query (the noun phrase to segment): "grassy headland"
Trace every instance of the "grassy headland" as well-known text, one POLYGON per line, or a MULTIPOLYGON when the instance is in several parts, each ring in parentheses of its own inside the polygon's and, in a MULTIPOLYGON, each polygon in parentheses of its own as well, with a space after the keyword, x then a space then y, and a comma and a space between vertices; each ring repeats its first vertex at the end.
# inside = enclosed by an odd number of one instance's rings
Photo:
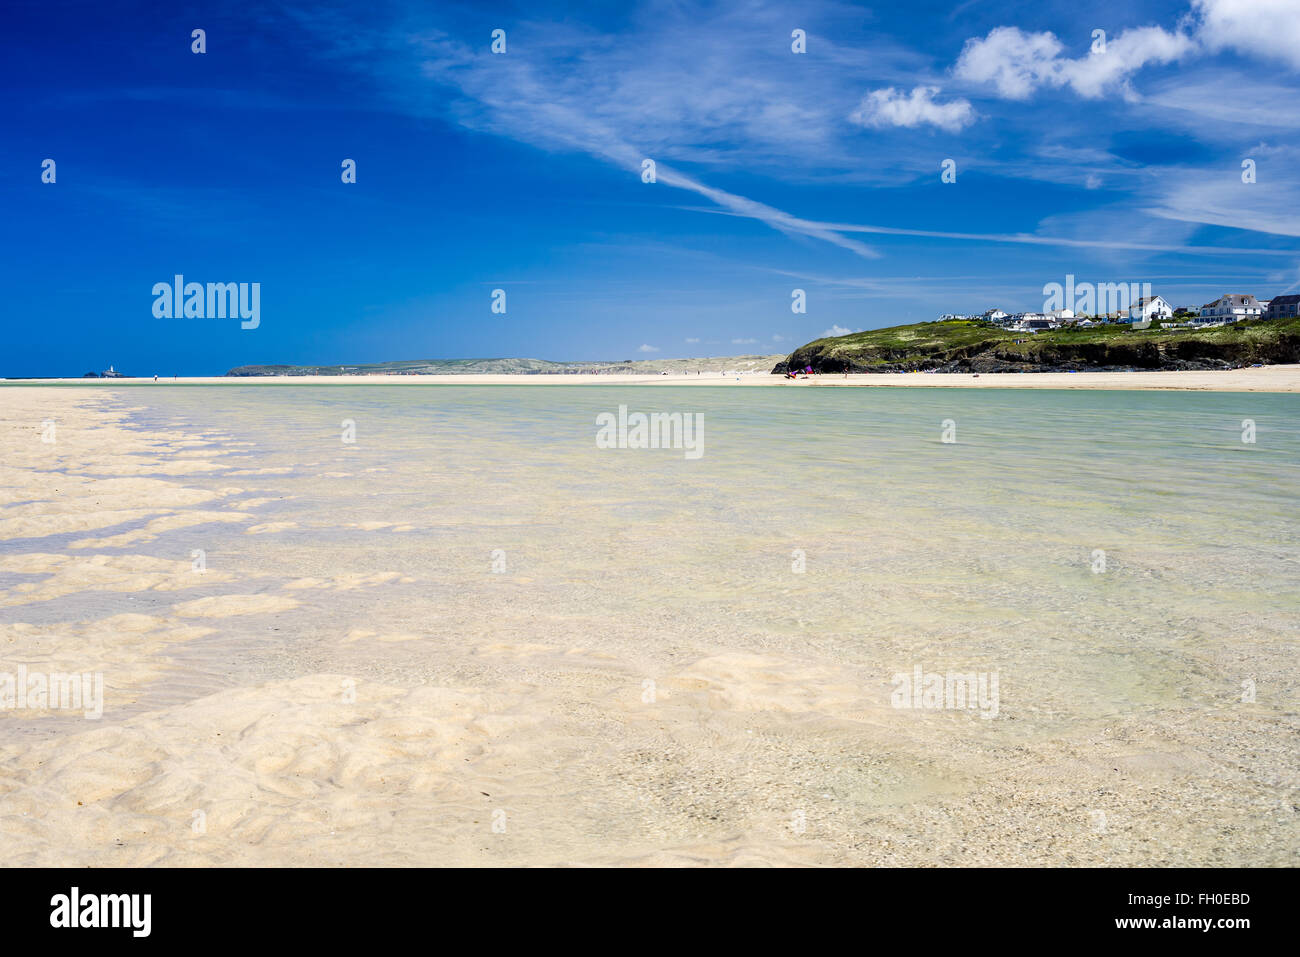
POLYGON ((1033 333, 1007 330, 981 320, 950 320, 884 328, 817 340, 800 347, 772 369, 775 374, 810 366, 819 373, 912 371, 985 372, 1100 370, 1200 370, 1235 368, 1251 364, 1300 363, 1300 317, 1268 320, 1250 320, 1208 329, 1154 327, 1134 330, 1128 324, 1104 324, 1087 328, 1070 327, 1033 333))

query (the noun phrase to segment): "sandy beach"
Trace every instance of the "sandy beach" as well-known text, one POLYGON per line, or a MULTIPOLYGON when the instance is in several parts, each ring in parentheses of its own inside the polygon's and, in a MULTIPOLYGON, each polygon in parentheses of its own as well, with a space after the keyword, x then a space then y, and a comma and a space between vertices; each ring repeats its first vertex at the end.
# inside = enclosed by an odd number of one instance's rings
MULTIPOLYGON (((258 414, 257 398, 297 391, 237 392, 96 383, 87 388, 0 388, 0 671, 103 673, 103 717, 59 710, 0 711, 0 816, 11 866, 568 864, 671 865, 1294 864, 1297 844, 1294 804, 1294 614, 1268 568, 1289 567, 1284 538, 1205 564, 1182 554, 1204 532, 1178 528, 1130 541, 1126 531, 1149 517, 1035 507, 1020 487, 1014 506, 990 498, 978 512, 998 524, 1006 507, 1028 535, 1004 555, 927 480, 938 441, 921 448, 914 479, 865 491, 862 466, 849 459, 819 479, 800 471, 815 499, 803 510, 783 477, 752 468, 750 446, 720 444, 696 479, 679 456, 640 460, 593 450, 589 410, 579 410, 574 454, 535 444, 521 447, 477 405, 437 419, 427 454, 410 430, 439 409, 295 404, 258 414), (905 711, 891 705, 891 675, 915 666, 1001 671, 1002 701, 995 721, 974 713, 905 711), (1087 561, 1099 541, 1121 573, 1104 597, 1087 561), (1249 593, 1241 605, 1222 606, 1220 568, 1235 567, 1249 593), (360 442, 339 444, 340 407, 358 422, 360 442), (1240 702, 1243 677, 1259 683, 1257 703, 1240 702), (791 561, 807 551, 810 572, 791 574, 791 561), (194 425, 206 413, 227 427, 194 425)), ((1295 369, 1183 375, 1184 388, 1295 389, 1295 369)), ((969 385, 961 376, 893 376, 884 384, 969 385)), ((518 405, 510 420, 532 421, 549 408, 518 405)), ((488 390, 460 390, 457 402, 489 402, 488 390)), ((1018 376, 1014 388, 1046 383, 1048 376, 1018 376)), ((1261 521, 1234 497, 1241 521, 1261 521)), ((1228 542, 1247 532, 1215 526, 1228 542)), ((957 487, 988 486, 957 474, 957 487)))
POLYGON ((820 375, 792 380, 779 375, 746 371, 656 375, 478 375, 259 376, 255 377, 196 377, 117 379, 4 380, 0 385, 83 385, 114 388, 176 384, 203 385, 529 385, 655 385, 662 386, 707 385, 793 387, 894 387, 1217 391, 1234 392, 1300 392, 1300 365, 1278 365, 1217 371, 1146 371, 1124 372, 947 374, 872 374, 820 375))
MULTIPOLYGON (((932 933, 1020 942, 1208 939, 1236 948, 1291 923, 1282 884, 1300 849, 1300 0, 907 3, 654 0, 634 4, 281 2, 215 7, 19 2, 0 33, 9 91, 0 161, 6 336, 0 355, 0 843, 0 925, 9 944, 154 939, 161 945, 377 946, 384 931, 427 932, 439 878, 498 883, 511 871, 760 867, 839 870, 876 943, 919 946, 918 914, 939 919, 932 933)), ((490 891, 473 896, 486 915, 533 916, 490 891)))

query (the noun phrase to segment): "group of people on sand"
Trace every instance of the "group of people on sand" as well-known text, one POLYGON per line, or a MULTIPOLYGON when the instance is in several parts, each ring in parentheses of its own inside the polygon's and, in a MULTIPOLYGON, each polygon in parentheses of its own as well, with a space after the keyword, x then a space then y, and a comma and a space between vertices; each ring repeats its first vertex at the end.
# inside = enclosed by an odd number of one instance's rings
POLYGON ((814 372, 809 364, 804 370, 793 369, 786 372, 785 377, 791 379, 798 379, 801 371, 806 376, 811 376, 814 372))

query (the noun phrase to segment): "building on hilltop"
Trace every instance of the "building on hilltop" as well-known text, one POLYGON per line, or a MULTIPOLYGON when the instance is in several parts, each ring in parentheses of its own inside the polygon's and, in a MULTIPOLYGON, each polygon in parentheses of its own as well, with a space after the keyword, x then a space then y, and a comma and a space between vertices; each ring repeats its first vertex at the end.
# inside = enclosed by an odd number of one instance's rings
POLYGON ((1148 322, 1154 319, 1163 319, 1172 318, 1174 309, 1163 297, 1157 295, 1138 299, 1129 309, 1129 321, 1134 323, 1148 322))
POLYGON ((1038 313, 1024 313, 1015 317, 1015 323, 1008 327, 1012 330, 1030 331, 1035 332, 1059 328, 1061 324, 1061 320, 1050 315, 1045 315, 1038 313))
POLYGON ((1270 300, 1263 317, 1270 319, 1300 316, 1300 294, 1287 294, 1285 295, 1277 296, 1270 300))
POLYGON ((1259 303, 1252 294, 1225 294, 1218 299, 1201 307, 1198 319, 1200 323, 1219 323, 1234 322, 1244 319, 1258 317, 1263 313, 1259 303))

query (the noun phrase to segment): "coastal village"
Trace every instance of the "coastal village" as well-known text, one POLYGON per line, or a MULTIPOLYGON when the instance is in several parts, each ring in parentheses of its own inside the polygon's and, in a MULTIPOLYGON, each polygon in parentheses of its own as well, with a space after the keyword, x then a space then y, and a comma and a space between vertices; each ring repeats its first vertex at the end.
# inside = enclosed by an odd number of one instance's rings
POLYGON ((1065 327, 1087 328, 1108 323, 1127 324, 1136 329, 1150 328, 1154 322, 1164 328, 1211 328, 1250 319, 1274 319, 1300 316, 1300 294, 1284 294, 1267 300, 1257 299, 1253 294, 1225 294, 1199 307, 1173 307, 1164 297, 1157 295, 1146 296, 1136 299, 1128 310, 1095 315, 1078 315, 1068 308, 1037 312, 1008 313, 998 308, 992 308, 979 315, 944 314, 939 320, 984 320, 1009 330, 1033 333, 1065 327))

